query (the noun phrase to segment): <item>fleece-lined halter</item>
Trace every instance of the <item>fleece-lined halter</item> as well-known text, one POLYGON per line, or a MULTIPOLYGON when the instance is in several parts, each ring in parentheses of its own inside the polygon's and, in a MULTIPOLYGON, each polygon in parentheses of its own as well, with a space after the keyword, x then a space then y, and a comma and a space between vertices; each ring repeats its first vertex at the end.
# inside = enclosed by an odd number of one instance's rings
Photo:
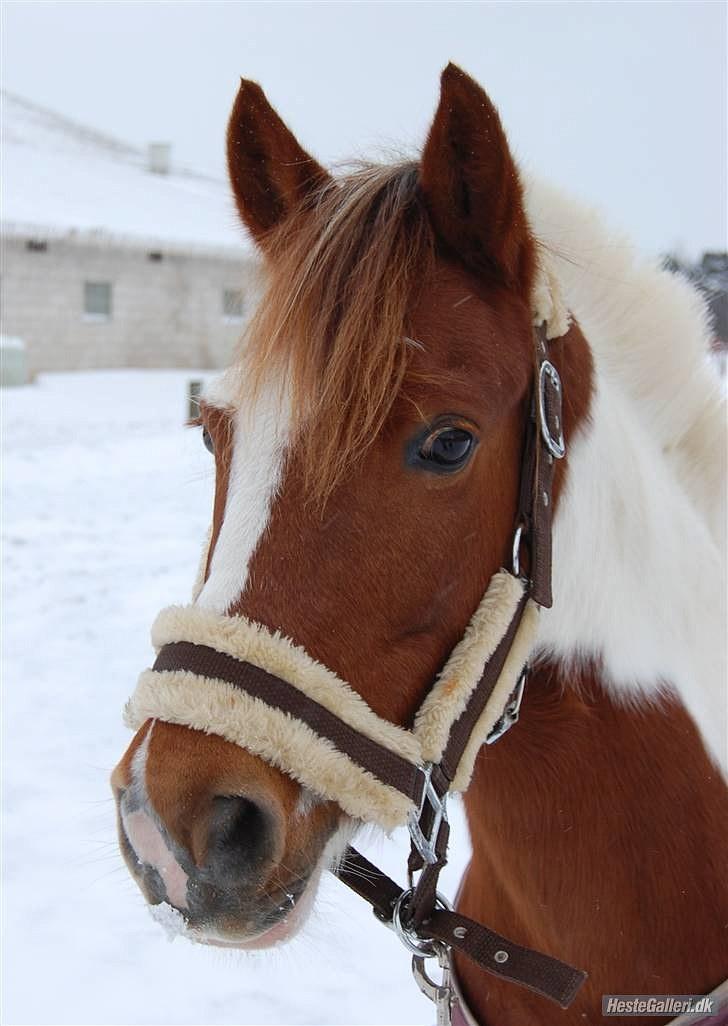
POLYGON ((410 833, 409 888, 402 889, 350 847, 337 875, 371 905, 378 918, 392 926, 413 955, 413 970, 419 985, 438 1005, 438 1022, 449 1022, 453 996, 448 977, 450 949, 456 948, 486 970, 526 986, 568 1007, 586 975, 542 953, 521 947, 450 909, 436 892, 438 876, 446 861, 449 830, 446 809, 447 794, 468 788, 479 747, 497 740, 518 718, 529 658, 535 639, 538 607, 551 607, 552 486, 555 460, 564 457, 561 381, 547 354, 547 336, 563 333, 542 321, 534 331, 535 355, 531 410, 525 437, 512 567, 495 573, 466 630, 416 714, 412 731, 380 718, 352 688, 290 640, 244 618, 214 614, 194 605, 163 610, 153 626, 152 639, 158 654, 153 668, 144 672, 126 709, 125 720, 135 730, 151 717, 219 735, 270 763, 325 799, 336 801, 349 816, 390 829, 407 824, 410 833), (424 958, 437 956, 445 976, 436 986, 424 971, 424 958), (521 566, 522 552, 528 553, 528 571, 521 566))

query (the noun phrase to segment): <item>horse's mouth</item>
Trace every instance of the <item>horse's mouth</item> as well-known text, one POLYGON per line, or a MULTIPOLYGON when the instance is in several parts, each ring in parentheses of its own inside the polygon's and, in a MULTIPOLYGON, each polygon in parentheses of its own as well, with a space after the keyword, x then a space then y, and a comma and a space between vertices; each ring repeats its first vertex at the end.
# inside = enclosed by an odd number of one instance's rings
MULTIPOLYGON (((166 901, 149 901, 149 907, 153 917, 171 937, 179 935, 201 944, 244 950, 260 950, 273 947, 290 940, 301 928, 307 919, 313 905, 321 873, 316 870, 305 883, 297 885, 296 890, 285 891, 284 900, 269 898, 256 904, 264 904, 264 908, 251 913, 218 917, 180 909, 166 901)), ((231 903, 236 903, 234 896, 231 903)))
POLYGON ((249 950, 269 948, 289 940, 303 926, 313 905, 321 874, 321 866, 316 867, 306 877, 298 876, 260 891, 224 890, 211 885, 192 871, 185 875, 184 896, 176 900, 168 881, 152 866, 141 860, 130 843, 121 817, 119 823, 120 846, 129 870, 140 888, 154 917, 171 937, 180 935, 199 943, 249 950))
POLYGON ((315 871, 300 891, 296 898, 288 891, 286 902, 273 909, 267 914, 257 918, 256 925, 252 930, 241 928, 229 923, 215 927, 204 926, 199 929, 193 929, 191 938, 201 943, 245 950, 262 950, 285 943, 298 933, 307 920, 313 906, 320 878, 320 871, 315 871))

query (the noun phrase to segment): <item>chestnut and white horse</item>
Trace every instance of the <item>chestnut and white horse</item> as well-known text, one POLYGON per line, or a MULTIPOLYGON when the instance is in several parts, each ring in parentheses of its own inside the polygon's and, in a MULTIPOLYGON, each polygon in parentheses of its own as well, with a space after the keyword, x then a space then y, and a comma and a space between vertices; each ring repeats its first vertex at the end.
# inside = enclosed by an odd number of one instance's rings
MULTIPOLYGON (((264 292, 234 365, 209 388, 200 407, 204 439, 214 453, 217 492, 194 606, 220 618, 243 618, 289 639, 348 684, 378 717, 407 729, 497 570, 509 564, 532 374, 534 318, 546 320, 563 389, 567 457, 555 467, 553 506, 553 608, 541 610, 519 725, 479 754, 465 799, 473 852, 459 895, 459 910, 516 940, 586 969, 590 977, 568 1012, 454 958, 460 985, 478 1023, 503 1025, 600 1022, 602 993, 709 993, 728 976, 728 789, 726 781, 724 414, 717 377, 707 359, 709 328, 701 300, 685 282, 636 259, 624 242, 615 243, 593 215, 551 189, 520 175, 492 102, 475 82, 451 64, 442 75, 440 101, 420 161, 391 166, 362 165, 335 180, 302 149, 254 83, 243 81, 228 126, 229 173, 237 207, 265 260, 264 292)), ((266 947, 293 933, 307 916, 321 873, 332 866, 358 824, 340 805, 238 744, 182 724, 147 718, 114 772, 122 850, 148 901, 172 904, 199 939, 243 947, 266 947)))

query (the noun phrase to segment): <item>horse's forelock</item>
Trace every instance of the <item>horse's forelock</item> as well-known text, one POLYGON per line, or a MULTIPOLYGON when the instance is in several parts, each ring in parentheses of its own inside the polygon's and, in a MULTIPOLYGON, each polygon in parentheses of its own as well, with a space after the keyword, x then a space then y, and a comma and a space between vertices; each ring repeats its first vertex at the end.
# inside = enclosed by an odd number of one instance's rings
POLYGON ((266 290, 243 340, 244 388, 248 396, 276 376, 289 391, 294 428, 307 427, 300 435, 308 487, 317 498, 325 498, 357 457, 361 455, 380 431, 402 386, 411 350, 407 323, 417 293, 434 268, 434 235, 418 191, 418 166, 412 162, 389 166, 364 165, 339 180, 325 182, 296 215, 284 223, 268 241, 266 290))

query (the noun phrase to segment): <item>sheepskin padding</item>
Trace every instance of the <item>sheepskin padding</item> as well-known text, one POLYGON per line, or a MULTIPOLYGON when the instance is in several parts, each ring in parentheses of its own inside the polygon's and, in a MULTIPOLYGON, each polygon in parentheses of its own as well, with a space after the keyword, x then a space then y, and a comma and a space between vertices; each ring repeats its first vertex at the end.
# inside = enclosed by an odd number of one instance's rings
MULTIPOLYGON (((256 755, 324 798, 335 801, 352 817, 377 824, 387 832, 405 823, 412 804, 402 793, 383 784, 303 723, 220 680, 205 678, 186 671, 146 671, 141 675, 136 689, 125 710, 125 722, 134 730, 148 719, 159 719, 220 736, 256 755)), ((408 747, 411 751, 416 743, 410 735, 408 747)))
POLYGON ((538 255, 538 263, 532 295, 533 323, 536 327, 545 322, 547 340, 553 340, 568 333, 571 317, 567 306, 563 297, 551 254, 544 248, 540 248, 538 255))
MULTIPOLYGON (((410 732, 378 716, 350 686, 283 635, 241 617, 229 617, 194 605, 169 607, 160 613, 151 630, 155 649, 180 641, 206 646, 256 666, 284 680, 362 734, 416 765, 440 761, 452 726, 463 711, 488 662, 507 630, 524 596, 524 582, 502 569, 494 576, 460 643, 456 646, 417 715, 414 730, 410 732)), ((225 682, 182 670, 143 672, 125 711, 125 722, 136 730, 148 719, 158 719, 219 736, 253 753, 326 799, 336 801, 349 816, 375 823, 388 832, 405 822, 413 805, 405 795, 380 781, 300 720, 225 682)), ((478 749, 503 710, 534 640, 537 606, 528 601, 504 667, 458 768, 453 789, 464 790, 469 782, 478 749)))
POLYGON ((377 716, 359 694, 327 667, 316 661, 303 649, 281 634, 241 617, 226 616, 193 605, 168 607, 159 614, 152 628, 152 641, 156 651, 168 644, 180 641, 209 646, 220 652, 250 663, 287 682, 361 733, 416 765, 421 761, 420 745, 410 732, 377 716))
POLYGON ((478 752, 484 743, 489 733, 502 714, 521 672, 528 661, 535 642, 540 608, 530 598, 525 605, 521 620, 504 665, 491 695, 473 731, 460 761, 452 786, 453 791, 465 791, 469 786, 478 752))
MULTIPOLYGON (((524 582, 505 570, 500 570, 493 577, 461 640, 454 649, 417 714, 414 726, 414 733, 420 743, 422 754, 426 761, 437 763, 441 760, 453 724, 463 712, 488 660, 505 634, 523 596, 524 582)), ((488 704, 495 706, 499 681, 488 704)), ((503 708, 494 715, 494 723, 503 708)))

